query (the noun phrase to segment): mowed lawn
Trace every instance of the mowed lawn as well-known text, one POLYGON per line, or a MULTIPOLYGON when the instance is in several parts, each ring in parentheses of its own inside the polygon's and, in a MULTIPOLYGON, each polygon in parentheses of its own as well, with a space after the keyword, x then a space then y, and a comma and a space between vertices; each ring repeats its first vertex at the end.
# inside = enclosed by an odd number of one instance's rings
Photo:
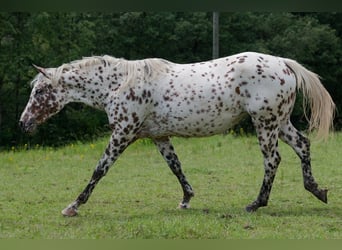
POLYGON ((313 141, 311 149, 313 173, 320 187, 329 189, 327 205, 321 202, 303 188, 300 161, 290 147, 283 143, 279 145, 282 158, 274 184, 268 206, 260 209, 254 213, 247 213, 244 208, 257 197, 263 179, 263 159, 255 136, 236 136, 230 135, 188 139, 174 138, 173 143, 183 166, 184 171, 195 192, 190 209, 186 210, 176 209, 182 195, 181 188, 176 178, 171 172, 154 145, 149 140, 139 140, 128 148, 97 186, 87 204, 81 206, 77 217, 69 218, 61 216, 61 210, 76 198, 86 185, 92 174, 94 168, 106 146, 108 137, 88 144, 72 144, 59 149, 43 148, 37 145, 28 150, 13 148, 7 152, 0 152, 0 238, 31 239, 139 239, 262 239, 325 239, 342 238, 342 134, 337 134, 327 142, 313 141))

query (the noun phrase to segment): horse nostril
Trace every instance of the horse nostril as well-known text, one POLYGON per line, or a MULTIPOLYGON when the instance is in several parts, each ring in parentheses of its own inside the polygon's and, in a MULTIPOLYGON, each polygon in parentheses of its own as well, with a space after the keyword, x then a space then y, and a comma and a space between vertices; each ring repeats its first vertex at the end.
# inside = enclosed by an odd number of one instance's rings
POLYGON ((30 119, 27 121, 20 120, 18 124, 21 129, 25 132, 29 132, 33 130, 34 130, 35 126, 35 121, 34 119, 30 119))

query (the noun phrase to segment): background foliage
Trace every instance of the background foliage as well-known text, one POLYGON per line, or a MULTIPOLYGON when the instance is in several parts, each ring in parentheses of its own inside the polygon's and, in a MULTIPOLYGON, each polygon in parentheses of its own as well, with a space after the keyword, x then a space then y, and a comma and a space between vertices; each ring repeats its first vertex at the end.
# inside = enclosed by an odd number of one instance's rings
MULTIPOLYGON (((9 13, 1 12, 0 17, 0 147, 5 148, 20 144, 60 145, 75 140, 87 140, 107 131, 107 118, 103 112, 93 110, 80 104, 69 105, 59 114, 40 127, 35 136, 28 136, 21 133, 17 125, 20 115, 26 104, 30 91, 29 83, 36 73, 30 64, 34 63, 46 67, 57 67, 63 63, 78 59, 84 56, 101 55, 107 54, 128 59, 138 59, 150 57, 159 57, 180 63, 208 60, 212 57, 212 12, 173 12, 81 13, 52 13, 44 12, 32 13, 18 12, 9 13)), ((220 13, 220 56, 225 56, 245 51, 256 51, 295 59, 321 76, 325 86, 331 94, 339 110, 342 105, 342 87, 338 80, 342 78, 341 60, 342 56, 342 13, 262 13, 244 12, 242 13, 220 13)), ((301 103, 297 102, 293 115, 295 125, 304 127, 301 103)), ((336 129, 341 127, 341 119, 338 115, 335 122, 336 129)), ((243 125, 245 129, 251 127, 247 120, 243 125)))

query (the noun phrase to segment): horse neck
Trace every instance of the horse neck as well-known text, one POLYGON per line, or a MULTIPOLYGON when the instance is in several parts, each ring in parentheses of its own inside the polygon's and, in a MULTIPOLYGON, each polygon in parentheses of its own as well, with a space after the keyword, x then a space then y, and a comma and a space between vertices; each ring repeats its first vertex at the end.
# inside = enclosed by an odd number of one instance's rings
POLYGON ((71 102, 80 102, 85 104, 102 110, 106 108, 107 99, 111 92, 114 92, 120 85, 106 74, 100 74, 99 72, 92 69, 88 70, 82 69, 73 69, 62 74, 61 78, 67 87, 68 91, 68 95, 71 102))

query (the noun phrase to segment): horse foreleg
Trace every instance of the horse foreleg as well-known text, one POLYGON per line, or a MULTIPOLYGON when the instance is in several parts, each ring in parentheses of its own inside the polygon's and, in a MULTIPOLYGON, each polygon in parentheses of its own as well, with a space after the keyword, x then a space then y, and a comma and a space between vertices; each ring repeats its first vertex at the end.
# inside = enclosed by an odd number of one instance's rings
POLYGON ((169 139, 170 138, 159 138, 154 140, 155 145, 157 146, 160 152, 164 159, 165 160, 172 171, 178 179, 181 185, 184 194, 183 199, 179 205, 179 208, 190 208, 189 204, 190 200, 194 195, 193 189, 186 179, 186 178, 181 168, 181 164, 174 150, 174 148, 169 139))
POLYGON ((248 212, 252 212, 256 211, 260 207, 267 206, 268 201, 271 190, 276 173, 279 164, 281 160, 280 155, 278 151, 278 133, 279 129, 278 129, 276 124, 268 124, 263 123, 257 124, 255 126, 258 134, 259 144, 264 157, 264 167, 265 171, 262 185, 258 196, 256 200, 245 208, 248 212))
POLYGON ((298 131, 297 132, 296 128, 289 122, 281 128, 280 137, 283 141, 292 147, 301 160, 302 171, 305 189, 312 193, 317 198, 327 204, 327 189, 319 189, 317 184, 312 174, 311 166, 310 153, 310 142, 308 138, 307 138, 298 131))
POLYGON ((110 141, 102 157, 98 163, 89 182, 83 192, 78 196, 76 200, 67 206, 61 213, 65 216, 73 216, 77 215, 79 206, 86 203, 95 187, 102 177, 104 177, 112 165, 120 155, 127 147, 133 140, 119 136, 113 133, 110 141))

